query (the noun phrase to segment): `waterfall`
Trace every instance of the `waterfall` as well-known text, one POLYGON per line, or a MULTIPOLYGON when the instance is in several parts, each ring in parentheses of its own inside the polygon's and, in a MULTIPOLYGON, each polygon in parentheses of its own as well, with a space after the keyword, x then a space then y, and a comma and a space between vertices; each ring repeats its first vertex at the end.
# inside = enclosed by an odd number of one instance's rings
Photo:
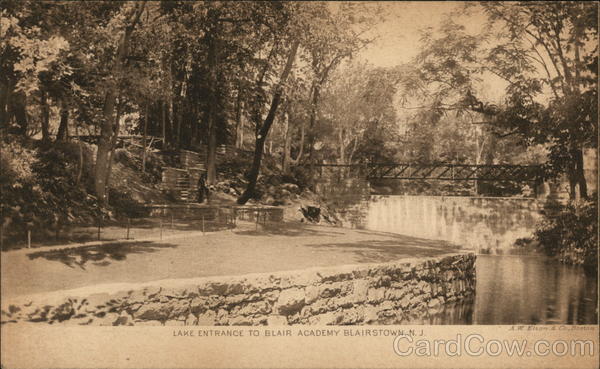
POLYGON ((371 197, 366 214, 365 227, 371 230, 394 233, 421 238, 447 241, 467 249, 496 251, 510 249, 518 238, 531 237, 539 216, 539 205, 535 199, 508 198, 491 198, 424 196, 385 196, 377 195, 371 197))

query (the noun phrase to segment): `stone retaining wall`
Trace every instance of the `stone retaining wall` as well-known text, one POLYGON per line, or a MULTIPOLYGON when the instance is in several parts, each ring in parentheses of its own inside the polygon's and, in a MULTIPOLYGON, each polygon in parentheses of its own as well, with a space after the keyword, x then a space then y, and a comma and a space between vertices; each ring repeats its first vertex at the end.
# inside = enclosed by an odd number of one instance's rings
POLYGON ((282 222, 284 217, 284 209, 279 207, 269 206, 237 206, 234 207, 235 215, 237 220, 244 220, 254 222, 256 222, 258 216, 258 223, 278 222, 282 222))
POLYGON ((175 219, 204 219, 207 221, 219 221, 229 223, 235 223, 234 219, 256 222, 257 215, 260 223, 273 222, 279 222, 283 221, 284 208, 272 206, 211 206, 191 204, 182 205, 177 203, 176 205, 151 205, 146 207, 151 217, 162 217, 168 220, 172 217, 175 219))
POLYGON ((50 294, 19 298, 13 301, 3 301, 2 323, 25 321, 55 324, 106 325, 286 325, 296 324, 327 325, 380 323, 387 320, 399 323, 405 320, 439 312, 444 304, 461 301, 473 295, 475 287, 475 254, 445 254, 432 258, 406 259, 384 264, 363 264, 239 276, 160 281, 142 285, 95 286, 80 290, 64 291, 50 294))

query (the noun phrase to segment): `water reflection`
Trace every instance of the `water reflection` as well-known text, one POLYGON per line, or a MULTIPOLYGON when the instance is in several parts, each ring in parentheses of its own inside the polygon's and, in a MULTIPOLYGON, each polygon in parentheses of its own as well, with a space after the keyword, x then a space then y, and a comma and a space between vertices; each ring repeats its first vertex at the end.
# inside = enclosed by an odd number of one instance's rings
POLYGON ((537 256, 513 255, 501 256, 479 255, 477 262, 477 286, 473 320, 474 324, 597 324, 597 279, 595 275, 586 274, 582 268, 561 264, 548 258, 537 256))
POLYGON ((445 308, 441 313, 403 323, 436 325, 437 324, 480 324, 484 325, 499 324, 597 324, 598 313, 597 308, 598 290, 597 277, 593 274, 586 274, 582 268, 561 264, 546 257, 521 255, 479 255, 476 263, 477 273, 476 296, 473 300, 445 308))

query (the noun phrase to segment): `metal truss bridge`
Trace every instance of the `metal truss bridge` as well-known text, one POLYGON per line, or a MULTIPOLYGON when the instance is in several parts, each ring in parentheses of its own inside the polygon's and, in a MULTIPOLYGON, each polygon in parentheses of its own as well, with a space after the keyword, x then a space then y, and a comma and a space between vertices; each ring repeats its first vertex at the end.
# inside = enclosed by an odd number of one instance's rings
MULTIPOLYGON (((370 163, 368 164, 351 164, 347 165, 339 164, 314 164, 313 167, 318 168, 336 167, 363 168, 366 174, 366 178, 370 180, 385 179, 412 180, 443 180, 466 181, 470 180, 485 181, 505 181, 528 182, 538 182, 543 180, 544 176, 544 171, 542 166, 536 165, 483 165, 461 164, 430 164, 400 163, 382 164, 370 163)), ((303 166, 311 166, 307 164, 303 166)))

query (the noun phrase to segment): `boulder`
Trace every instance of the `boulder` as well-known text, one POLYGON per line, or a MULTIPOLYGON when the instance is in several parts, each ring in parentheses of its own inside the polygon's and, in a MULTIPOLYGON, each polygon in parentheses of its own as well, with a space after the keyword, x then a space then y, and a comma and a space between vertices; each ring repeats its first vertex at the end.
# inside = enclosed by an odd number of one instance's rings
POLYGON ((281 187, 285 190, 291 193, 297 194, 300 193, 300 189, 299 189, 298 185, 291 183, 284 183, 281 187))
POLYGON ((187 326, 192 325, 198 325, 198 318, 194 315, 190 313, 187 317, 185 321, 185 325, 187 326))
POLYGON ((103 316, 104 317, 94 319, 93 325, 107 326, 112 326, 117 324, 115 324, 119 318, 119 314, 115 313, 109 313, 103 316))
POLYGON ((305 295, 303 290, 298 288, 290 288, 282 291, 274 307, 276 311, 283 315, 290 315, 300 311, 300 310, 305 304, 305 295))
POLYGON ((145 321, 137 320, 133 323, 137 326, 161 326, 163 325, 162 322, 155 320, 149 320, 145 321))
POLYGON ((368 301, 371 303, 378 303, 384 300, 385 296, 385 288, 377 288, 375 289, 369 289, 368 292, 368 301))
POLYGON ((267 325, 270 326, 281 326, 288 325, 288 322, 286 317, 285 316, 277 315, 272 315, 267 318, 267 325))
POLYGON ((204 313, 199 315, 197 321, 197 325, 202 326, 211 326, 215 325, 217 315, 214 311, 210 310, 204 313))
POLYGON ((125 311, 123 311, 116 320, 113 325, 123 325, 130 326, 134 325, 133 318, 132 316, 125 311))
POLYGON ((141 306, 139 310, 134 313, 136 319, 149 320, 157 320, 162 321, 188 315, 190 309, 189 304, 186 300, 173 300, 167 303, 149 303, 141 306))
POLYGON ((362 303, 366 301, 368 296, 369 281, 365 279, 358 279, 353 281, 353 290, 351 298, 354 303, 362 303))
POLYGON ((308 205, 300 208, 302 213, 303 213, 304 218, 309 221, 314 223, 318 223, 320 221, 321 217, 321 210, 320 208, 315 206, 308 205))
POLYGON ((316 315, 309 318, 309 325, 334 325, 338 324, 344 320, 344 314, 340 312, 327 312, 327 313, 316 315))
POLYGON ((253 325, 253 321, 252 318, 244 316, 236 316, 229 319, 229 325, 240 326, 249 326, 253 325))

